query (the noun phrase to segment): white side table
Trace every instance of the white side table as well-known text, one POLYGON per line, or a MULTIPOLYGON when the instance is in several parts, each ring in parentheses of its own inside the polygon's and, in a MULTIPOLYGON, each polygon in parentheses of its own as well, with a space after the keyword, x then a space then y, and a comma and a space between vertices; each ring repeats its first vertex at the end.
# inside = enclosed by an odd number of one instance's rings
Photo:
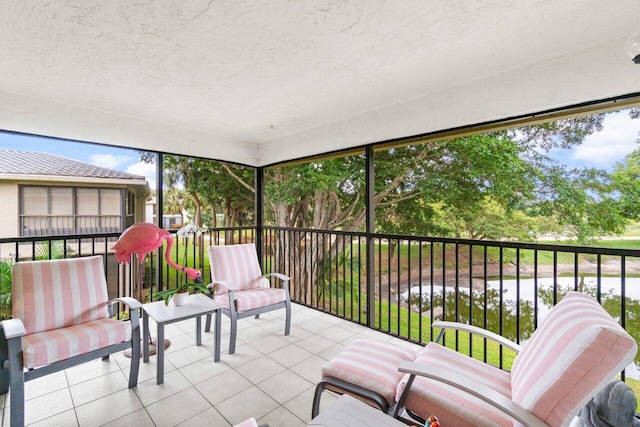
MULTIPOLYGON (((222 306, 203 294, 196 294, 194 295, 189 295, 185 303, 179 306, 170 303, 167 307, 163 301, 160 301, 143 304, 143 363, 149 361, 149 317, 151 317, 157 324, 157 343, 164 343, 164 325, 192 318, 196 318, 196 345, 201 346, 201 317, 205 315, 215 313, 214 352, 214 362, 220 361, 220 349, 221 317, 220 310, 222 306)), ((164 381, 164 345, 158 345, 156 349, 157 359, 157 384, 162 384, 164 381)))
POLYGON ((343 395, 326 410, 323 411, 306 425, 309 427, 407 427, 407 425, 385 413, 366 404, 346 394, 343 395))

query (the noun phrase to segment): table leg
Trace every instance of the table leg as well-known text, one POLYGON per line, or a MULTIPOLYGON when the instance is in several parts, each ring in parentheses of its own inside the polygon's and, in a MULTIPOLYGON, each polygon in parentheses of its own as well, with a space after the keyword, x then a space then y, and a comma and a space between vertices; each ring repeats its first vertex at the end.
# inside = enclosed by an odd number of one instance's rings
POLYGON ((221 343, 220 345, 221 337, 221 318, 222 316, 221 309, 217 309, 215 312, 215 323, 214 346, 214 362, 218 362, 220 359, 220 351, 221 343))
POLYGON ((164 323, 158 323, 157 325, 158 333, 156 349, 157 361, 157 384, 159 385, 164 382, 164 323))
POLYGON ((197 316, 196 319, 196 345, 199 346, 201 345, 202 338, 201 337, 201 316, 197 316))
MULTIPOLYGON (((149 338, 148 340, 149 332, 149 317, 147 313, 142 309, 143 325, 143 332, 142 336, 143 350, 143 362, 146 363, 149 361, 149 338)), ((132 354, 132 358, 136 356, 132 354)))

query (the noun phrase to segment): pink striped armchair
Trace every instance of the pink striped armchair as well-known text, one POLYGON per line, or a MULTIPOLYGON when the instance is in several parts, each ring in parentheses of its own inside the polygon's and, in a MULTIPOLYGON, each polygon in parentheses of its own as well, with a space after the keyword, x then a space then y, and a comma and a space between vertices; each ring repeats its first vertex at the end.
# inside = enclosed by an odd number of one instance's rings
MULTIPOLYGON (((2 345, 0 345, 0 359, 5 367, 0 378, 0 386, 4 393, 10 391, 11 403, 11 426, 24 425, 24 382, 97 358, 107 359, 111 354, 131 347, 133 354, 140 354, 140 332, 138 314, 141 304, 133 298, 125 297, 108 301, 108 296, 102 255, 78 258, 43 261, 28 261, 16 263, 12 269, 12 300, 13 318, 1 322, 2 345), (119 321, 111 318, 110 307, 114 302, 121 302, 130 308, 130 322, 119 321)), ((139 357, 132 357, 129 375, 129 389, 137 385, 139 357)))
MULTIPOLYGON (((593 297, 577 292, 570 292, 548 314, 546 319, 523 347, 512 343, 506 345, 518 352, 510 373, 460 354, 433 342, 418 352, 415 361, 401 363, 399 370, 407 374, 396 390, 398 402, 395 414, 403 407, 424 418, 436 413, 442 425, 469 426, 567 426, 591 398, 632 362, 637 352, 637 343, 602 307, 593 297)), ((487 333, 479 328, 447 322, 437 322, 440 326, 451 329, 465 330, 482 335, 487 333)), ((504 344, 506 340, 500 336, 496 338, 504 344)))
MULTIPOLYGON (((229 354, 235 353, 238 319, 254 316, 257 318, 262 313, 284 308, 286 310, 285 335, 289 335, 291 319, 291 306, 289 290, 289 277, 278 273, 262 274, 254 244, 238 244, 222 246, 210 246, 208 250, 212 279, 212 283, 208 286, 212 289, 213 299, 222 305, 224 314, 230 318, 231 328, 229 354), (269 277, 276 277, 281 284, 281 288, 270 287, 269 277)), ((205 331, 210 330, 211 315, 207 315, 205 331)))

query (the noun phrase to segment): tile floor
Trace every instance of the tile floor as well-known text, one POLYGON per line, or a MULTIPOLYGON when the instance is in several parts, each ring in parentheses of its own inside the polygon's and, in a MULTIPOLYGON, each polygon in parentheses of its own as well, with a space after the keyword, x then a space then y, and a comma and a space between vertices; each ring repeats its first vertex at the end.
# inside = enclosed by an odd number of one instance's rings
MULTIPOLYGON (((231 426, 253 416, 261 423, 269 423, 271 427, 305 426, 310 417, 314 388, 320 377, 320 367, 356 338, 365 337, 397 341, 399 345, 414 345, 367 328, 293 303, 291 335, 284 337, 284 310, 239 321, 236 353, 228 355, 229 321, 223 316, 222 354, 220 363, 213 363, 213 333, 203 333, 203 346, 195 346, 195 319, 165 326, 165 334, 172 344, 165 353, 165 383, 156 385, 156 361, 154 355, 147 364, 141 363, 138 384, 133 390, 126 387, 130 360, 120 353, 105 361, 97 360, 26 383, 26 424, 32 426, 209 426, 222 427, 231 426)), ((9 395, 0 395, 3 427, 9 425, 9 395)), ((331 404, 337 398, 325 391, 321 409, 331 404)))

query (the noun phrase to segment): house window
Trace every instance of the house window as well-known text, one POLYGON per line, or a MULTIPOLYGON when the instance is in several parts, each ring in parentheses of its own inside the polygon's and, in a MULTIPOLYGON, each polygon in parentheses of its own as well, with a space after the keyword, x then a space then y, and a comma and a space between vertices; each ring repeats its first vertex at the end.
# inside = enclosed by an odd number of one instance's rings
POLYGON ((92 188, 80 187, 60 187, 22 186, 20 194, 21 219, 20 230, 22 236, 38 236, 105 233, 112 232, 121 232, 123 228, 122 208, 125 190, 119 189, 92 188))

